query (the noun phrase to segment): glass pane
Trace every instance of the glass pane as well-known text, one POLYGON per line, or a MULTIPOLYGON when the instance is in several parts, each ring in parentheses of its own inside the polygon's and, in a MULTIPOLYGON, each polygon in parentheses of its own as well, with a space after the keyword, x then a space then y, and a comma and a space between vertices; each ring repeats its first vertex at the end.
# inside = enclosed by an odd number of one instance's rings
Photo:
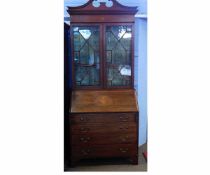
POLYGON ((118 40, 122 38, 126 32, 126 26, 113 26, 112 25, 111 30, 114 35, 118 40))
POLYGON ((79 32, 74 32, 74 49, 75 51, 79 51, 82 46, 84 45, 85 41, 85 40, 79 32))
POLYGON ((106 29, 106 43, 105 47, 106 51, 106 55, 107 75, 107 86, 109 87, 126 86, 130 86, 131 84, 131 75, 132 77, 131 70, 131 61, 132 57, 131 52, 132 27, 130 26, 107 26, 106 29))
POLYGON ((89 26, 85 27, 73 27, 73 35, 74 55, 75 75, 76 86, 78 87, 83 86, 99 86, 100 84, 100 67, 99 46, 99 27, 97 26, 89 26))

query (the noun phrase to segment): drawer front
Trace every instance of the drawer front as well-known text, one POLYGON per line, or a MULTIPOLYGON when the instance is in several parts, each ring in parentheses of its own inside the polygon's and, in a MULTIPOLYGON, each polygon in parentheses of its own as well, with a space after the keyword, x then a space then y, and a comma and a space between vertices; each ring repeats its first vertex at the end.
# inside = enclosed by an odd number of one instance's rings
POLYGON ((88 134, 94 134, 99 133, 97 134, 116 133, 136 133, 137 131, 137 124, 133 122, 129 122, 127 123, 123 122, 119 122, 119 124, 109 124, 103 123, 105 124, 94 123, 88 124, 90 123, 82 124, 76 124, 71 126, 71 134, 75 135, 88 134))
POLYGON ((94 134, 90 135, 86 134, 82 135, 72 135, 71 139, 72 143, 72 145, 102 145, 119 144, 124 144, 137 143, 137 138, 136 133, 127 133, 125 134, 117 133, 115 134, 94 134))
POLYGON ((122 122, 135 122, 136 120, 136 118, 135 113, 108 113, 106 114, 72 114, 70 118, 71 124, 92 123, 105 123, 122 122))
POLYGON ((115 145, 99 146, 95 146, 87 147, 89 146, 81 147, 72 147, 72 157, 89 158, 106 157, 127 157, 139 155, 138 154, 137 146, 135 145, 129 144, 125 144, 123 145, 115 145))

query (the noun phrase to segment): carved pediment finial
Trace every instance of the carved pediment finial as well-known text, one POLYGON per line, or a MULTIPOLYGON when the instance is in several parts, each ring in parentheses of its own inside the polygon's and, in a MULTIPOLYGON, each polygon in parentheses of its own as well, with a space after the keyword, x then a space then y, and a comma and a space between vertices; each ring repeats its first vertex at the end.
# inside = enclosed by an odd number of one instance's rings
POLYGON ((83 13, 84 15, 87 14, 91 15, 92 14, 133 14, 137 13, 137 11, 138 7, 131 7, 125 6, 121 4, 116 0, 89 0, 86 4, 76 7, 68 7, 68 13, 71 15, 78 14, 82 15, 83 13))
POLYGON ((106 7, 110 8, 111 7, 113 6, 113 1, 111 0, 94 0, 92 3, 93 6, 97 8, 100 7, 101 3, 105 3, 106 7))

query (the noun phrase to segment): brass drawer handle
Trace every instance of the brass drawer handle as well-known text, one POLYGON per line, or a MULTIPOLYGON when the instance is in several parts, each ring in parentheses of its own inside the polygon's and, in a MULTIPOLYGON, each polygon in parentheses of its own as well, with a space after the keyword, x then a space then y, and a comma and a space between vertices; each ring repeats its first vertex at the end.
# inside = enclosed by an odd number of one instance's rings
POLYGON ((85 122, 87 122, 89 119, 86 117, 81 116, 80 119, 80 121, 85 122))
POLYGON ((128 116, 124 117, 120 116, 120 119, 124 119, 122 118, 128 119, 129 117, 128 116))
POLYGON ((126 127, 120 127, 121 130, 128 130, 130 128, 126 127))
POLYGON ((121 138, 122 143, 123 142, 128 141, 126 140, 130 137, 127 136, 123 138, 121 138))
POLYGON ((82 150, 82 154, 85 155, 87 155, 92 151, 89 149, 85 150, 82 150))
POLYGON ((79 139, 82 141, 85 139, 83 137, 79 139))
POLYGON ((80 131, 83 132, 87 132, 91 129, 89 128, 82 128, 84 127, 80 128, 80 131))
POLYGON ((121 115, 120 120, 120 121, 127 122, 129 118, 130 117, 122 117, 121 115))
POLYGON ((128 148, 123 148, 125 149, 121 148, 120 147, 120 151, 123 153, 127 153, 128 152, 128 148))
POLYGON ((90 139, 90 137, 86 137, 85 139, 85 137, 81 137, 80 140, 81 141, 85 142, 85 143, 89 141, 90 139))

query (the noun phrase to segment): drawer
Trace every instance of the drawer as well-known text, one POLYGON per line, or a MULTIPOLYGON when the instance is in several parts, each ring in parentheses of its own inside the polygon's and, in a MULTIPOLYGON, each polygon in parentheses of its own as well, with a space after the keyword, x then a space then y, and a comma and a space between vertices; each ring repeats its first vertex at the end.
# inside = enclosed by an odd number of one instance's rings
POLYGON ((95 146, 87 147, 89 146, 81 147, 72 147, 72 157, 86 158, 90 158, 107 157, 129 157, 138 155, 137 145, 128 144, 124 144, 122 145, 107 145, 95 146))
POLYGON ((128 133, 130 132, 137 133, 137 124, 133 122, 127 122, 129 123, 121 122, 117 123, 119 124, 114 123, 116 124, 108 123, 109 124, 103 123, 89 123, 75 124, 71 126, 71 134, 75 134, 73 135, 80 134, 92 134, 99 133, 103 134, 107 133, 111 134, 109 133, 128 133))
POLYGON ((122 122, 135 122, 136 120, 136 118, 135 113, 102 113, 104 114, 98 113, 100 114, 71 114, 70 118, 71 124, 84 123, 105 123, 122 122))
POLYGON ((118 133, 114 134, 95 134, 87 135, 89 134, 77 135, 72 135, 71 140, 72 145, 103 145, 120 144, 126 144, 137 143, 137 138, 136 133, 127 133, 125 134, 118 133))

